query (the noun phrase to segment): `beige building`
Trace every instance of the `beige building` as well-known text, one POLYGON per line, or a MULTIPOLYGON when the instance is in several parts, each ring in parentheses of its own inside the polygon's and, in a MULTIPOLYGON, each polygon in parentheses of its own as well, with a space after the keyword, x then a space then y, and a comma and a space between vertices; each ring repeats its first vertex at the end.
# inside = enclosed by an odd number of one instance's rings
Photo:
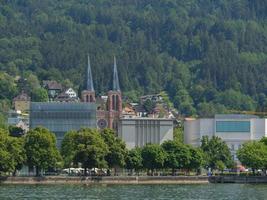
POLYGON ((13 99, 13 104, 16 111, 27 112, 29 111, 29 107, 31 99, 26 93, 22 92, 22 93, 18 95, 18 96, 13 99))
POLYGON ((119 122, 118 133, 118 137, 122 139, 126 144, 127 149, 132 149, 136 147, 141 147, 149 143, 154 144, 162 144, 164 141, 169 140, 173 140, 173 119, 155 118, 121 118, 119 122))

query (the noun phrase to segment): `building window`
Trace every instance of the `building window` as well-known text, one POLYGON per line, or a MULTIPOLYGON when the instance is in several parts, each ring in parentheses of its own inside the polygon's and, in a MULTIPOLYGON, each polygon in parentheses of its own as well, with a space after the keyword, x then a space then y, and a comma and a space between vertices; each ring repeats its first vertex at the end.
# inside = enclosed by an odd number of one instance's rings
POLYGON ((250 132, 250 121, 216 121, 216 132, 250 132))
POLYGON ((233 143, 231 146, 231 150, 235 151, 233 150, 235 150, 235 145, 233 143))

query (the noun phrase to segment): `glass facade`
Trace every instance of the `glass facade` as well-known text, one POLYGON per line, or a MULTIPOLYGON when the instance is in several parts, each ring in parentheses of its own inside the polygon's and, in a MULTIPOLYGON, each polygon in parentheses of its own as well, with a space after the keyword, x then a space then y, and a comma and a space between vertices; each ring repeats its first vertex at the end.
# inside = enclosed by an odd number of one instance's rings
POLYGON ((77 130, 84 127, 92 128, 96 128, 96 107, 95 103, 63 103, 55 102, 43 103, 32 102, 30 106, 30 128, 34 128, 38 126, 42 126, 48 129, 56 135, 57 139, 57 145, 60 146, 65 133, 71 130, 77 130))
POLYGON ((250 121, 216 121, 216 132, 250 132, 250 121))

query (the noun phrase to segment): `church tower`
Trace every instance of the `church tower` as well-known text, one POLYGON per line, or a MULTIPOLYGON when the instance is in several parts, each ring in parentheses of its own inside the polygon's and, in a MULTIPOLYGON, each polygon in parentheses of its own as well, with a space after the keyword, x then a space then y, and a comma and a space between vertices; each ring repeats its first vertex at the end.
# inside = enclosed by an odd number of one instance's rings
POLYGON ((122 112, 122 96, 119 84, 118 74, 117 67, 116 58, 114 55, 114 59, 113 78, 113 82, 112 91, 111 89, 108 93, 108 107, 109 117, 108 124, 109 128, 113 128, 113 129, 117 130, 118 126, 118 122, 122 112))
POLYGON ((88 62, 87 73, 87 77, 86 90, 83 90, 81 96, 82 102, 87 102, 89 103, 94 102, 96 101, 95 97, 95 93, 93 84, 92 73, 91 71, 90 58, 88 54, 88 62))

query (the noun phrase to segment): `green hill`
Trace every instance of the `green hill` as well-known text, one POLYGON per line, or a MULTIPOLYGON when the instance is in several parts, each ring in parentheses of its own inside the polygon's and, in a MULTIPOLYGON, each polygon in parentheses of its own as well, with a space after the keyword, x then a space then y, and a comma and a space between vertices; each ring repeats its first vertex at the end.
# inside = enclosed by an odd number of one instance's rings
POLYGON ((39 81, 50 79, 57 80, 80 91, 85 84, 86 56, 90 54, 95 87, 96 91, 104 93, 110 88, 113 56, 117 56, 119 77, 124 94, 135 100, 139 94, 155 93, 165 90, 176 108, 186 116, 193 115, 208 116, 216 112, 224 113, 228 110, 252 110, 263 111, 267 109, 267 1, 243 0, 236 1, 226 0, 190 0, 186 1, 176 0, 28 0, 0 0, 0 111, 6 111, 10 105, 10 100, 22 89, 26 90, 34 96, 38 93, 39 81), (27 79, 27 83, 19 84, 15 80, 16 75, 27 79))

